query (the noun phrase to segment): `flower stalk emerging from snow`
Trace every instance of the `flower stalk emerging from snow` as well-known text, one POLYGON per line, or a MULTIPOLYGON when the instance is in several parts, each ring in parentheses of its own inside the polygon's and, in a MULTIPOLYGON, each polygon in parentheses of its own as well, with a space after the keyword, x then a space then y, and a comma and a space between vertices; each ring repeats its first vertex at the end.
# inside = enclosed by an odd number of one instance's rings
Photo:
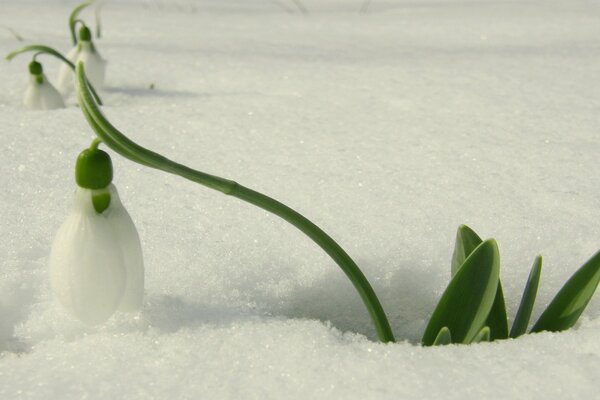
POLYGON ((272 213, 280 217, 293 225, 304 233, 324 250, 340 267, 355 287, 362 299, 370 315, 376 329, 379 339, 383 342, 394 342, 394 337, 385 313, 374 291, 366 278, 357 265, 343 249, 329 236, 312 222, 297 212, 283 204, 265 195, 245 187, 233 181, 198 171, 172 161, 160 155, 138 145, 129 139, 114 127, 110 123, 104 116, 92 97, 86 77, 83 63, 77 63, 76 85, 79 103, 83 113, 100 140, 121 155, 133 161, 143 165, 177 175, 228 195, 238 198, 272 213))
MULTIPOLYGON (((78 18, 79 13, 89 6, 95 3, 95 0, 90 0, 81 3, 75 7, 73 9, 69 17, 69 28, 71 35, 73 45, 77 45, 77 41, 76 28, 77 22, 81 22, 78 18)), ((100 28, 99 19, 98 8, 96 8, 96 22, 98 33, 100 28)))
MULTIPOLYGON (((504 298, 499 277, 499 248, 493 239, 483 240, 467 226, 461 226, 458 231, 452 263, 452 278, 430 319, 422 339, 422 344, 427 346, 454 343, 474 343, 519 336, 527 330, 541 269, 541 257, 536 258, 512 329, 509 334, 504 298)), ((92 97, 83 64, 79 63, 77 67, 77 91, 80 108, 99 139, 121 155, 140 164, 174 174, 245 201, 277 215, 298 228, 322 248, 340 266, 357 290, 370 314, 380 340, 384 342, 394 342, 394 337, 383 309, 374 291, 358 267, 343 249, 329 236, 305 217, 276 200, 226 179, 204 173, 174 162, 134 143, 113 126, 104 116, 92 97)), ((574 325, 593 295, 600 281, 600 251, 589 260, 568 280, 536 322, 529 332, 558 331, 568 329, 574 325)))
POLYGON ((64 108, 65 106, 62 96, 48 80, 43 71, 42 65, 38 62, 34 60, 29 65, 29 83, 24 96, 24 105, 30 109, 37 110, 48 110, 60 108, 64 108))
MULTIPOLYGON (((90 30, 84 24, 79 31, 79 40, 75 46, 70 50, 66 57, 73 65, 82 61, 86 67, 87 77, 94 88, 100 88, 104 85, 106 62, 100 55, 92 41, 92 36, 90 30)), ((59 70, 58 83, 59 90, 66 96, 72 92, 74 88, 74 82, 73 69, 68 65, 63 64, 59 70)))
MULTIPOLYGON (((8 54, 5 58, 7 61, 11 61, 15 57, 20 54, 28 52, 36 52, 34 58, 41 54, 46 54, 51 55, 57 58, 70 68, 73 73, 75 72, 75 65, 59 52, 52 48, 44 45, 33 44, 35 45, 29 45, 18 49, 8 54)), ((103 103, 92 85, 90 89, 95 100, 99 104, 103 103)))
POLYGON ((92 325, 102 323, 112 316, 117 309, 124 311, 133 311, 141 307, 144 284, 144 270, 140 243, 137 231, 129 215, 120 201, 117 190, 112 183, 112 163, 108 154, 97 148, 99 141, 94 141, 89 149, 84 150, 77 159, 75 176, 77 184, 73 209, 58 231, 53 243, 49 260, 50 280, 52 291, 58 300, 71 315, 86 324, 92 325))

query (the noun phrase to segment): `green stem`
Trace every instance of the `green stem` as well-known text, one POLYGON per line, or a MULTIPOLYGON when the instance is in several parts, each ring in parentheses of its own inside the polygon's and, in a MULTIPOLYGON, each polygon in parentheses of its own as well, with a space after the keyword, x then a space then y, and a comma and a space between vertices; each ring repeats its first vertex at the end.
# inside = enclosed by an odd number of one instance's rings
MULTIPOLYGON (((135 162, 148 167, 153 168, 153 167, 145 162, 134 155, 130 153, 125 149, 120 149, 118 144, 115 142, 108 136, 104 134, 102 129, 95 121, 89 113, 85 107, 81 107, 82 111, 86 119, 92 128, 97 134, 98 138, 104 143, 112 149, 126 158, 131 160, 135 162)), ((82 98, 78 98, 80 104, 82 104, 81 99, 82 98)))
MULTIPOLYGON (((52 48, 48 46, 42 45, 28 45, 12 52, 5 56, 6 61, 11 61, 15 57, 20 54, 27 52, 36 52, 35 57, 40 54, 48 54, 53 56, 59 59, 68 65, 72 70, 75 74, 76 69, 74 64, 59 52, 52 48)), ((96 102, 101 105, 103 104, 99 96, 93 86, 88 82, 89 88, 96 102)))
POLYGON ((76 82, 80 106, 95 132, 107 145, 120 154, 136 162, 177 175, 252 204, 270 212, 280 217, 293 225, 304 233, 325 251, 338 265, 350 280, 358 292, 366 307, 375 326, 379 339, 383 342, 394 342, 394 337, 384 311, 374 291, 366 278, 354 261, 333 239, 311 221, 292 209, 274 199, 245 187, 233 181, 198 171, 172 161, 159 154, 146 149, 132 141, 115 128, 103 115, 99 108, 93 101, 86 78, 83 63, 78 63, 77 68, 77 77, 76 82))
POLYGON ((99 145, 102 143, 102 142, 103 141, 96 137, 96 139, 95 137, 89 147, 90 150, 98 150, 99 145))
POLYGON ((56 57, 65 63, 75 72, 75 65, 69 60, 65 57, 59 52, 50 47, 43 45, 29 45, 18 49, 8 54, 5 58, 8 61, 12 60, 16 56, 23 53, 27 52, 34 51, 38 52, 38 54, 42 53, 49 54, 56 57))
POLYGON ((362 299, 376 328, 380 340, 384 342, 394 342, 394 337, 384 311, 374 291, 363 273, 349 255, 328 235, 316 225, 299 213, 274 199, 240 185, 236 184, 229 194, 272 213, 287 221, 304 233, 328 254, 338 265, 350 280, 362 299))
POLYGON ((76 6, 72 11, 69 17, 69 28, 71 33, 72 41, 73 45, 76 45, 78 41, 77 38, 76 28, 76 24, 78 20, 77 18, 80 12, 87 7, 93 4, 95 0, 89 0, 91 1, 86 1, 76 6))

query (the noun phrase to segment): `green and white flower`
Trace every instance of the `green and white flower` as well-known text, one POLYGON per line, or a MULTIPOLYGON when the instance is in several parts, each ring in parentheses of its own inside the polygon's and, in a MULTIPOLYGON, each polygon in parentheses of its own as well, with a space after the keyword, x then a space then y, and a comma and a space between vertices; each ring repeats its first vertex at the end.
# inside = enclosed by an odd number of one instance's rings
MULTIPOLYGON (((106 61, 102 58, 92 40, 90 29, 84 26, 79 30, 79 42, 69 52, 66 57, 69 61, 75 65, 81 61, 86 67, 87 77, 94 88, 99 89, 104 85, 106 64, 106 61)), ((62 94, 66 96, 73 92, 74 88, 74 77, 73 70, 67 65, 61 65, 58 77, 58 87, 62 94)))
POLYGON ((91 148, 83 151, 77 161, 76 174, 77 186, 73 209, 58 231, 54 240, 49 259, 50 281, 52 290, 56 298, 72 316, 89 325, 102 324, 117 311, 135 311, 141 307, 144 287, 144 268, 139 237, 134 224, 121 202, 116 188, 112 183, 112 165, 108 154, 96 148, 97 142, 91 148))
POLYGON ((64 108, 65 106, 62 96, 52 84, 48 80, 43 71, 42 65, 36 61, 32 61, 29 65, 29 83, 24 96, 24 105, 30 109, 37 110, 47 110, 60 108, 64 108))

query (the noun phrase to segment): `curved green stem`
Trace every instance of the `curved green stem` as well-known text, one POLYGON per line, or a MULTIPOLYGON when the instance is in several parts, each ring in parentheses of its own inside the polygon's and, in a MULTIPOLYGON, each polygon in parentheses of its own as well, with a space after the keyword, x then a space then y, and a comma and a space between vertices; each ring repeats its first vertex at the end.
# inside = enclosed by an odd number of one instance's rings
POLYGON ((287 221, 304 233, 328 254, 340 267, 352 283, 362 299, 376 328, 380 340, 384 342, 393 342, 394 338, 385 313, 374 291, 363 273, 349 255, 328 235, 316 225, 299 213, 274 199, 246 187, 236 184, 228 194, 238 198, 272 213, 287 221))
POLYGON ((43 53, 51 55, 59 59, 65 63, 75 72, 75 65, 69 60, 65 57, 59 52, 48 46, 42 45, 29 45, 24 47, 17 49, 5 56, 5 58, 8 62, 18 55, 27 52, 33 51, 37 52, 36 56, 43 53))
POLYGON ((76 6, 72 11, 69 17, 69 27, 71 34, 73 46, 77 44, 76 24, 78 20, 77 18, 80 12, 87 7, 93 4, 96 0, 90 0, 82 3, 76 6))
POLYGON ((111 125, 94 102, 90 92, 83 66, 81 62, 77 66, 77 76, 76 83, 80 106, 95 132, 107 145, 120 154, 136 162, 177 175, 252 204, 270 212, 280 217, 293 225, 304 233, 318 245, 338 264, 357 290, 366 307, 375 326, 379 339, 383 342, 394 342, 394 337, 384 311, 374 291, 366 278, 354 261, 333 239, 311 221, 292 209, 272 198, 243 186, 233 181, 198 171, 172 161, 159 154, 146 149, 132 141, 111 125))
POLYGON ((78 38, 77 33, 78 32, 77 28, 77 24, 81 24, 81 28, 87 27, 84 21, 80 19, 73 19, 75 20, 69 22, 72 37, 76 38, 72 45, 76 46, 79 42, 80 38, 78 38))
MULTIPOLYGON (((18 49, 12 52, 5 56, 6 61, 11 61, 15 57, 20 54, 28 52, 36 52, 34 58, 41 54, 48 54, 53 56, 57 58, 65 63, 72 69, 75 74, 76 68, 74 64, 59 52, 52 48, 48 46, 42 45, 37 45, 29 45, 18 49)), ((88 84, 89 88, 96 102, 101 105, 103 104, 99 96, 89 81, 88 84)))
POLYGON ((102 142, 103 141, 96 137, 96 139, 95 137, 89 147, 90 150, 97 150, 99 146, 102 142))

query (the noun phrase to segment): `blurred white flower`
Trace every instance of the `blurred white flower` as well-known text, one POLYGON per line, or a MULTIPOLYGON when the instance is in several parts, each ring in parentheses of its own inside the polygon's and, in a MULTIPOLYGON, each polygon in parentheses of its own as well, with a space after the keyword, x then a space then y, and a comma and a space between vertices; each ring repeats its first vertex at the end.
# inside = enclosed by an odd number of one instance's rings
POLYGON ((137 231, 129 215, 120 201, 116 188, 111 183, 105 189, 89 189, 78 187, 76 191, 74 208, 58 231, 54 240, 49 259, 50 279, 51 287, 55 296, 71 315, 85 323, 91 325, 103 323, 118 309, 125 311, 132 311, 141 307, 144 285, 144 270, 140 243, 137 231), (97 212, 92 196, 101 196, 110 194, 110 203, 101 213, 97 212))
MULTIPOLYGON (((105 75, 106 61, 102 58, 91 40, 91 35, 87 27, 82 27, 80 31, 80 39, 76 46, 70 50, 66 57, 70 61, 76 66, 80 61, 84 63, 87 78, 95 89, 101 89, 104 83, 105 75)), ((58 82, 57 86, 63 95, 68 96, 74 89, 74 72, 68 65, 64 64, 59 68, 58 82)))
POLYGON ((31 61, 29 68, 30 72, 29 77, 29 83, 24 96, 24 105, 30 109, 37 110, 47 110, 60 108, 64 108, 65 106, 62 96, 48 80, 43 72, 41 64, 35 61, 31 61))

